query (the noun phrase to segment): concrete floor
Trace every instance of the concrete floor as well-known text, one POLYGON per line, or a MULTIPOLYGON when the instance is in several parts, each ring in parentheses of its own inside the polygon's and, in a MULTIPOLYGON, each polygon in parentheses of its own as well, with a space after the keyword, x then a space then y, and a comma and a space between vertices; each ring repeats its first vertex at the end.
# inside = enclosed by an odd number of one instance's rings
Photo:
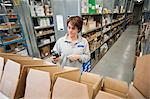
POLYGON ((96 65, 92 70, 91 72, 97 74, 101 75, 102 76, 106 76, 121 80, 125 81, 129 83, 131 82, 133 75, 133 66, 135 55, 136 44, 136 40, 137 36, 136 36, 138 32, 138 26, 131 25, 131 27, 130 25, 116 42, 110 49, 96 65))

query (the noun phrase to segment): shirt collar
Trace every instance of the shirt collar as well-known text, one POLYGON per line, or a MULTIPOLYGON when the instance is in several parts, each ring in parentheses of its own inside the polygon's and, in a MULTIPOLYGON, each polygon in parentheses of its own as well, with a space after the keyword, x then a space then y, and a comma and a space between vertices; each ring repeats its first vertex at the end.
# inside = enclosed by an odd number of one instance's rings
MULTIPOLYGON (((71 42, 68 38, 68 32, 65 36, 65 42, 67 42, 71 43, 71 42)), ((79 43, 81 41, 82 37, 78 34, 78 38, 76 43, 79 43)))

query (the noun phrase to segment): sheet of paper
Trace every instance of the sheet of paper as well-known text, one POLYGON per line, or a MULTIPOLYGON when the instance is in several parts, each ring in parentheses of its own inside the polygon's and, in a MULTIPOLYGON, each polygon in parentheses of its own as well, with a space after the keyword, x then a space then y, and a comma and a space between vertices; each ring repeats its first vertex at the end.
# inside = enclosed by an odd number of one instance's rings
POLYGON ((57 30, 59 31, 63 31, 64 30, 64 26, 63 17, 62 15, 56 15, 57 30))

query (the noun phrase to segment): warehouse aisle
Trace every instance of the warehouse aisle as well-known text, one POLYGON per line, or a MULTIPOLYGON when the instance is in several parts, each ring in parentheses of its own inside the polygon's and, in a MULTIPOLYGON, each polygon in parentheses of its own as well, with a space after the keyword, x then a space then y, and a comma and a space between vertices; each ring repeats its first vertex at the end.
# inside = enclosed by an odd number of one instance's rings
POLYGON ((138 26, 132 25, 128 27, 118 40, 110 49, 96 65, 92 70, 91 72, 94 73, 104 76, 108 76, 116 79, 123 80, 129 82, 132 80, 133 72, 133 66, 135 54, 136 44, 136 36, 138 32, 138 26))

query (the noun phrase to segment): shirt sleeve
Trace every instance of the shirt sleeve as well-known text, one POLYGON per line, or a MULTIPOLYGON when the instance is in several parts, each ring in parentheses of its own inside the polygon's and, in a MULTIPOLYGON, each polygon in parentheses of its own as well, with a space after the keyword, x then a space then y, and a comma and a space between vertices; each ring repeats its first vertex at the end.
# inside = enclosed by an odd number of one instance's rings
POLYGON ((59 55, 61 51, 60 48, 60 38, 55 44, 53 48, 53 50, 59 53, 59 55))
POLYGON ((84 38, 85 42, 85 46, 84 51, 82 55, 80 55, 80 57, 79 61, 82 61, 80 62, 85 63, 89 61, 90 59, 90 53, 88 41, 85 39, 84 38))

